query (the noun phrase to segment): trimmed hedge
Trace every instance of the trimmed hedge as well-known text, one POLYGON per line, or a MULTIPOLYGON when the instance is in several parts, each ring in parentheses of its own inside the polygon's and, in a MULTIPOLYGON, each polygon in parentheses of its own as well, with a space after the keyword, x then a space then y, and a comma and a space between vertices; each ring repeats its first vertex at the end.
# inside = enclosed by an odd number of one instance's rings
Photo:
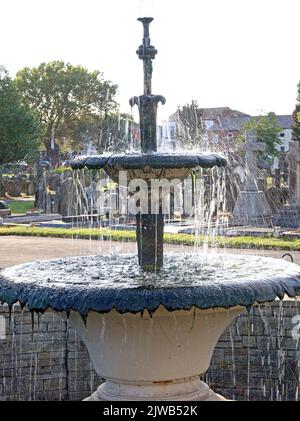
MULTIPOLYGON (((163 235, 165 243, 169 244, 196 245, 207 245, 211 247, 226 248, 238 248, 243 249, 247 248, 252 249, 285 250, 300 251, 300 239, 285 239, 265 237, 253 237, 249 236, 231 237, 212 237, 200 236, 196 238, 195 235, 167 233, 163 235)), ((83 228, 79 229, 75 228, 70 229, 58 228, 51 228, 29 227, 18 226, 14 227, 0 227, 0 236, 14 235, 25 236, 53 237, 58 238, 99 239, 124 242, 137 240, 135 231, 122 231, 112 230, 108 228, 83 228)))

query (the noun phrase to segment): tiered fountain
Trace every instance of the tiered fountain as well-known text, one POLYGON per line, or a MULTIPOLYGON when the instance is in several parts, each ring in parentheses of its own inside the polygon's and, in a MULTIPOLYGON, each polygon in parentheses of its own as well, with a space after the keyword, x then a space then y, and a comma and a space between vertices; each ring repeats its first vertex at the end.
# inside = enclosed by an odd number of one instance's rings
MULTIPOLYGON (((221 334, 239 313, 255 304, 282 298, 286 294, 293 297, 300 293, 300 267, 282 260, 268 258, 219 255, 215 257, 190 254, 165 255, 163 260, 163 231, 164 219, 160 201, 158 214, 137 214, 137 231, 138 259, 132 255, 80 257, 25 264, 3 270, 0 276, 0 300, 11 305, 18 302, 34 311, 43 311, 49 308, 68 313, 72 324, 85 342, 95 369, 105 380, 88 400, 219 400, 224 399, 212 391, 199 377, 208 369, 214 348, 221 334)), ((149 203, 151 195, 151 179, 185 179, 195 167, 225 166, 225 159, 215 154, 161 154, 157 152, 156 139, 156 113, 158 102, 165 102, 164 97, 151 94, 152 61, 158 51, 150 44, 149 25, 153 18, 139 18, 145 28, 143 42, 137 52, 144 65, 144 95, 131 99, 130 104, 139 106, 142 150, 140 154, 105 156, 79 157, 73 164, 73 168, 103 168, 113 179, 117 180, 119 171, 127 171, 129 179, 139 178, 148 181, 149 203)))

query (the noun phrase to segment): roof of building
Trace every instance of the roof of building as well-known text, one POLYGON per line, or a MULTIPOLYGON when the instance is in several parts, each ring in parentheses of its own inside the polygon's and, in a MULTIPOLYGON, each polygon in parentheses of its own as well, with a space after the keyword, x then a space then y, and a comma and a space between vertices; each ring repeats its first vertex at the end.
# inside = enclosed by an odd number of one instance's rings
MULTIPOLYGON (((216 107, 214 108, 198 108, 196 111, 198 118, 202 120, 212 120, 213 124, 209 129, 211 131, 218 131, 222 130, 231 131, 241 131, 245 123, 254 118, 256 118, 259 116, 251 116, 248 114, 241 112, 237 110, 233 110, 228 107, 216 107)), ((292 115, 277 115, 278 122, 282 129, 291 129, 293 125, 292 115)), ((172 115, 171 115, 169 119, 175 121, 178 117, 178 111, 172 115)))
POLYGON ((230 109, 232 108, 226 107, 218 107, 214 108, 200 108, 197 110, 201 116, 204 120, 208 119, 212 119, 226 117, 232 117, 232 118, 236 117, 249 116, 249 115, 242 112, 235 110, 230 109))
POLYGON ((239 116, 237 117, 228 117, 220 118, 218 126, 214 124, 213 128, 212 126, 212 130, 227 130, 238 131, 242 130, 243 126, 250 120, 251 120, 251 116, 239 116))
MULTIPOLYGON (((233 117, 231 118, 238 117, 243 117, 247 116, 250 117, 249 115, 241 112, 237 110, 232 110, 231 108, 227 107, 215 107, 211 108, 197 108, 196 110, 196 114, 199 119, 206 120, 211 120, 216 121, 221 118, 224 117, 233 117)), ((178 110, 168 118, 171 121, 175 121, 179 118, 178 117, 180 111, 178 110)), ((189 111, 187 107, 188 112, 192 112, 193 116, 195 111, 191 109, 189 111)))
POLYGON ((292 129, 293 123, 292 115, 277 115, 277 118, 280 125, 283 129, 292 129))
MULTIPOLYGON (((215 123, 211 128, 212 131, 217 130, 239 131, 242 130, 244 125, 249 121, 254 118, 258 118, 260 116, 251 116, 243 115, 245 116, 229 117, 219 117, 217 124, 215 123)), ((293 124, 292 115, 276 115, 279 124, 282 129, 291 129, 293 124)))

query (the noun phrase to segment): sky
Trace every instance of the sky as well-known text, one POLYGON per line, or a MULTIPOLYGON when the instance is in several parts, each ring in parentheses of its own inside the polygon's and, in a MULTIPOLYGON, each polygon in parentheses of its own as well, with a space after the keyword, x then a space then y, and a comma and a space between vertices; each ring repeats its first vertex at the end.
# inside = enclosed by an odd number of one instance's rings
POLYGON ((201 107, 218 107, 225 106, 255 115, 272 110, 278 114, 291 114, 295 105, 300 74, 299 31, 300 0, 113 0, 0 0, 0 40, 0 64, 4 65, 12 76, 20 69, 26 66, 38 66, 41 62, 59 60, 82 65, 91 70, 97 69, 104 73, 104 78, 118 84, 118 100, 122 112, 130 112, 128 101, 131 96, 142 94, 143 86, 142 64, 135 52, 142 41, 142 25, 136 19, 141 16, 151 16, 155 19, 150 26, 151 42, 159 50, 154 63, 152 92, 166 97, 167 104, 159 107, 158 121, 164 120, 179 107, 195 99, 201 107))

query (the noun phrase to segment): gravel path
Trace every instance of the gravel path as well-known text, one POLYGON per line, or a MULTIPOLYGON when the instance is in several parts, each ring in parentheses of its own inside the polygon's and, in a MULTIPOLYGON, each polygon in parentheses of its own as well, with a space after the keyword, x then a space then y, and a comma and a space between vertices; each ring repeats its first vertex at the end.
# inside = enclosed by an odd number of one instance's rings
MULTIPOLYGON (((36 260, 44 260, 69 256, 90 255, 101 253, 107 253, 111 251, 118 253, 136 252, 136 244, 132 242, 124 242, 124 243, 112 241, 81 240, 35 237, 7 236, 0 236, 0 268, 36 260)), ((283 251, 251 250, 226 249, 226 253, 243 254, 251 254, 281 258, 283 254, 288 252, 283 251)), ((185 250, 190 252, 193 248, 189 246, 173 245, 165 244, 165 251, 181 252, 185 250)), ((295 262, 300 264, 300 252, 289 252, 293 257, 295 262)), ((224 253, 225 249, 219 249, 219 252, 224 253)))

